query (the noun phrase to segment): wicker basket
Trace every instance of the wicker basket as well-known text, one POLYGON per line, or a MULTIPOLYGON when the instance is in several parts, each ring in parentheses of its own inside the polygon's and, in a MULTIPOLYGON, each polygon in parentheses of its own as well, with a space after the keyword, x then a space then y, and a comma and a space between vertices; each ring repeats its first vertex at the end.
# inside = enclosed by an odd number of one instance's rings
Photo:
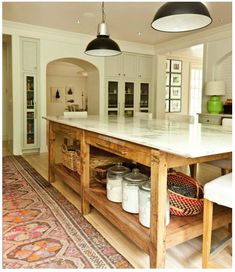
POLYGON ((74 147, 71 148, 64 144, 62 144, 62 161, 63 165, 71 170, 79 173, 80 175, 81 171, 81 164, 80 155, 80 151, 78 150, 74 147), (73 149, 75 150, 70 150, 73 149))
POLYGON ((167 183, 168 189, 170 209, 170 213, 173 215, 182 216, 186 216, 195 215, 201 212, 203 205, 203 191, 202 187, 198 183, 198 181, 180 172, 173 172, 168 174, 167 183))

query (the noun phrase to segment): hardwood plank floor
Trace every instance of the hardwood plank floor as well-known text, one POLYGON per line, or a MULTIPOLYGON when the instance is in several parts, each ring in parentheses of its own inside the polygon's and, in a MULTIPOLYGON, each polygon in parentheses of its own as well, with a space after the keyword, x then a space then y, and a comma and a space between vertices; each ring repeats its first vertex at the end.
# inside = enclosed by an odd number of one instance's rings
MULTIPOLYGON (((126 257, 133 266, 137 268, 149 268, 149 257, 118 230, 93 208, 90 214, 84 217, 110 242, 110 244, 114 247, 125 257, 126 257)), ((201 255, 202 237, 199 237, 167 250, 166 261, 166 268, 201 268, 201 255)), ((47 180, 48 160, 47 153, 42 153, 40 154, 31 154, 24 155, 24 158, 47 180)), ((80 210, 81 208, 80 197, 62 181, 57 178, 53 184, 68 200, 80 210)), ((219 175, 220 171, 215 167, 201 164, 198 168, 198 178, 201 184, 203 184, 219 175)), ((231 258, 232 247, 230 246, 225 249, 217 256, 216 261, 225 268, 232 268, 232 256, 231 258)), ((223 237, 227 235, 228 231, 225 227, 214 232, 212 241, 214 243, 223 237)), ((180 170, 187 172, 189 168, 180 168, 180 170)))

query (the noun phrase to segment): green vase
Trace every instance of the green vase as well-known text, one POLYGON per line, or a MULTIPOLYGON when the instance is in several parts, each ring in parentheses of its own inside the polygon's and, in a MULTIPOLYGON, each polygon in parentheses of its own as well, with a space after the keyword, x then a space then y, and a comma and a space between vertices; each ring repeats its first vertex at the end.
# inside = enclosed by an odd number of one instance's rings
POLYGON ((207 109, 209 113, 214 114, 218 114, 222 112, 223 110, 223 102, 221 101, 219 96, 211 96, 210 100, 207 103, 207 109))

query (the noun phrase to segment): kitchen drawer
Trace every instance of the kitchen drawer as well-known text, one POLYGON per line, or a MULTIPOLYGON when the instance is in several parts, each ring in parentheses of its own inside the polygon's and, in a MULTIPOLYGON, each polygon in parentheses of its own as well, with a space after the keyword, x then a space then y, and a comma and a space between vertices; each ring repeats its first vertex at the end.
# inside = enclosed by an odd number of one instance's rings
POLYGON ((53 124, 52 127, 53 131, 57 134, 61 134, 65 137, 73 139, 78 139, 80 138, 82 134, 82 130, 78 129, 79 128, 74 128, 70 126, 62 125, 64 124, 55 123, 51 123, 53 124))
POLYGON ((85 137, 86 142, 91 145, 117 155, 121 157, 133 160, 137 162, 145 165, 150 166, 151 150, 150 148, 145 147, 135 144, 124 141, 111 137, 102 135, 95 133, 90 132, 86 132, 85 137))
POLYGON ((201 116, 200 114, 199 118, 199 122, 202 123, 206 124, 205 123, 216 125, 222 125, 222 118, 217 116, 201 116))

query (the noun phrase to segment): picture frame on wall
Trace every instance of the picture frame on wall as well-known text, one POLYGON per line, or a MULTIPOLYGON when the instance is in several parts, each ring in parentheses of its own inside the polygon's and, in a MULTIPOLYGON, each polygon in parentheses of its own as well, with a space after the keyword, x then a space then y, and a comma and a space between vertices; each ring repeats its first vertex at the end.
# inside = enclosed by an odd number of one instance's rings
POLYGON ((166 72, 170 72, 170 60, 168 58, 166 61, 166 72))
POLYGON ((171 73, 171 86, 181 86, 181 74, 179 74, 171 73))
POLYGON ((65 87, 51 87, 50 90, 50 99, 51 103, 64 103, 65 101, 65 87))
POLYGON ((165 112, 169 112, 169 100, 165 100, 165 112))
POLYGON ((173 99, 181 99, 181 87, 173 87, 173 85, 170 89, 170 98, 173 99))
POLYGON ((174 73, 181 73, 182 71, 182 61, 178 60, 171 60, 171 72, 174 73))
POLYGON ((181 100, 177 99, 179 100, 170 100, 170 112, 181 112, 181 100))

